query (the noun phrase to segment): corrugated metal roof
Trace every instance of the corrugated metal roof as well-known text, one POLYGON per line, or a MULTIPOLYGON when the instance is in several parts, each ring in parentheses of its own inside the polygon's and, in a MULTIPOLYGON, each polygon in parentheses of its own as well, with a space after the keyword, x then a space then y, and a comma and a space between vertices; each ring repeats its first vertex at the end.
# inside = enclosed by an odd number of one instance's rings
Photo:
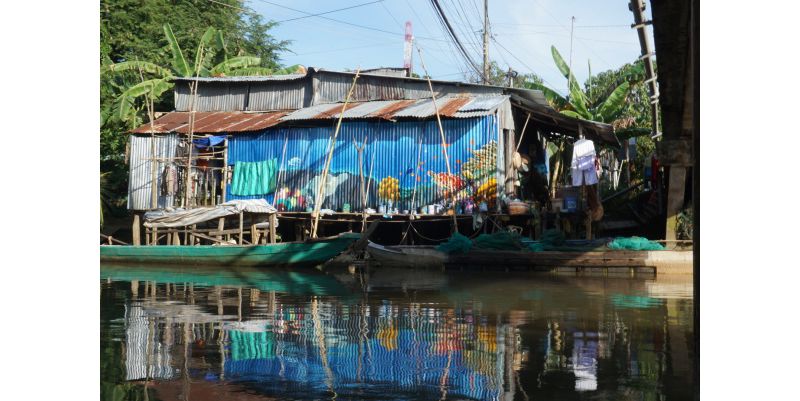
POLYGON ((251 82, 274 81, 289 81, 304 78, 307 74, 286 74, 282 75, 258 76, 238 76, 216 77, 177 77, 172 80, 176 81, 187 81, 210 82, 251 82))
MULTIPOLYGON (((277 111, 273 112, 254 113, 238 112, 196 112, 194 126, 194 133, 252 132, 266 129, 281 122, 280 118, 286 115, 288 111, 277 111)), ((162 134, 175 132, 188 135, 189 127, 189 112, 171 112, 155 120, 153 124, 154 133, 162 134)), ((150 125, 148 122, 130 132, 136 134, 150 134, 150 125)))
MULTIPOLYGON (((342 118, 347 119, 378 118, 389 119, 399 117, 425 118, 435 116, 436 111, 430 98, 419 100, 390 100, 350 103, 342 118)), ((441 116, 461 118, 483 116, 489 114, 504 102, 508 100, 508 96, 500 95, 479 96, 448 96, 437 99, 436 103, 441 116)), ((342 104, 321 104, 297 110, 281 118, 282 121, 292 121, 322 119, 338 119, 341 111, 342 104)))

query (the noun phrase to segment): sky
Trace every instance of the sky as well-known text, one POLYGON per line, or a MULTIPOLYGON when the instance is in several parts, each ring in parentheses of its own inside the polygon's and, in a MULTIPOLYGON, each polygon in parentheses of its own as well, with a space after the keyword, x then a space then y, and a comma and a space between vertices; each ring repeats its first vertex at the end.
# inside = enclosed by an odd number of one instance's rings
MULTIPOLYGON (((432 78, 447 80, 464 80, 467 63, 456 51, 439 22, 429 0, 346 0, 328 1, 296 0, 248 0, 245 4, 268 20, 281 21, 271 32, 279 40, 291 40, 290 51, 280 54, 281 62, 286 65, 299 64, 333 70, 384 67, 403 67, 404 25, 407 20, 412 22, 416 45, 421 49, 425 65, 432 78), (314 17, 304 13, 316 14, 350 7, 351 8, 314 17)), ((636 31, 630 28, 634 16, 628 9, 628 0, 489 0, 490 40, 489 57, 504 69, 510 67, 521 73, 534 72, 545 80, 545 84, 563 94, 567 91, 567 83, 554 64, 550 50, 551 44, 556 47, 568 63, 570 59, 570 31, 573 17, 575 18, 572 46, 572 68, 580 83, 589 77, 589 62, 593 75, 637 60, 641 53, 636 31)), ((439 0, 450 23, 476 63, 482 65, 482 42, 483 0, 439 0)), ((413 71, 423 75, 416 49, 413 55, 413 71)), ((648 36, 652 47, 652 30, 648 26, 648 36)), ((650 19, 649 5, 644 13, 650 19)))

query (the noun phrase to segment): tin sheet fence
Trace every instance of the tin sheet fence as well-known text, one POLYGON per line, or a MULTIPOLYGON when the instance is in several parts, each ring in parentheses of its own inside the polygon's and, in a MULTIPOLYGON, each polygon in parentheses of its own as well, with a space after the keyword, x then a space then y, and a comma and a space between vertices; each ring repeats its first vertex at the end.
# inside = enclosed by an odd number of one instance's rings
MULTIPOLYGON (((129 177, 128 210, 147 210, 152 209, 152 162, 157 163, 156 170, 156 189, 160 188, 162 184, 162 173, 166 164, 165 160, 174 156, 179 139, 175 133, 167 135, 160 135, 155 137, 134 135, 130 135, 130 166, 129 177), (152 143, 153 139, 155 143, 155 159, 162 159, 154 162, 152 143)), ((157 197, 157 208, 162 208, 173 206, 174 196, 163 195, 159 193, 157 197)))
MULTIPOLYGON (((364 186, 369 188, 367 206, 378 211, 380 205, 392 206, 402 211, 410 209, 413 197, 415 207, 437 203, 448 203, 453 190, 460 202, 494 201, 497 194, 497 182, 502 182, 503 161, 502 140, 498 135, 497 118, 493 115, 475 118, 443 120, 452 175, 448 175, 436 120, 395 122, 379 121, 343 122, 335 148, 326 187, 322 191, 323 207, 340 211, 347 204, 352 211, 360 211, 362 185, 359 172, 359 156, 354 141, 360 146, 366 141, 362 156, 362 168, 365 179, 364 186)), ((235 134, 229 141, 228 164, 276 159, 281 173, 276 192, 255 196, 240 196, 230 195, 227 199, 266 199, 280 210, 303 211, 313 207, 318 185, 326 158, 333 126, 302 128, 271 128, 260 134, 235 134)))

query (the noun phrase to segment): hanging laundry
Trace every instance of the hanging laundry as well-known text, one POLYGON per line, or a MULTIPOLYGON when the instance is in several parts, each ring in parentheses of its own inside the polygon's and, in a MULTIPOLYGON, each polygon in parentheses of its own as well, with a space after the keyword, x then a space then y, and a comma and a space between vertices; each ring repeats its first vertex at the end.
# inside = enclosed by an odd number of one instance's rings
POLYGON ((598 179, 596 165, 596 154, 593 142, 585 139, 580 139, 573 144, 573 153, 571 165, 572 180, 573 186, 590 185, 598 183, 598 179))
POLYGON ((172 164, 167 164, 164 168, 162 172, 161 181, 161 186, 160 191, 162 196, 173 196, 178 192, 178 187, 177 168, 172 164))
POLYGON ((264 195, 275 191, 277 169, 277 159, 269 159, 271 160, 256 162, 237 162, 234 167, 233 176, 231 187, 231 194, 241 196, 264 195))

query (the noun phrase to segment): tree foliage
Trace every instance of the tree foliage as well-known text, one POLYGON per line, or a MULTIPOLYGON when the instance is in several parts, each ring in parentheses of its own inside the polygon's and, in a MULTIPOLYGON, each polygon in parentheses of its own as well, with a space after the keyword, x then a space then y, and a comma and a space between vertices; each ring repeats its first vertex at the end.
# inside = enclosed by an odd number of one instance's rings
POLYGON ((143 96, 151 95, 154 99, 156 111, 172 110, 173 96, 166 78, 170 76, 188 75, 199 59, 198 48, 206 48, 202 69, 209 74, 248 68, 250 73, 273 71, 280 67, 279 55, 291 42, 276 39, 269 33, 275 24, 250 11, 245 10, 245 2, 240 0, 225 0, 231 7, 214 2, 195 0, 100 0, 100 64, 103 72, 100 77, 100 137, 101 171, 106 172, 107 189, 111 194, 107 203, 112 207, 122 205, 127 191, 127 169, 124 163, 127 140, 125 132, 145 122, 143 96), (164 32, 168 23, 171 32, 164 32), (180 56, 176 59, 176 50, 180 50, 180 56))

